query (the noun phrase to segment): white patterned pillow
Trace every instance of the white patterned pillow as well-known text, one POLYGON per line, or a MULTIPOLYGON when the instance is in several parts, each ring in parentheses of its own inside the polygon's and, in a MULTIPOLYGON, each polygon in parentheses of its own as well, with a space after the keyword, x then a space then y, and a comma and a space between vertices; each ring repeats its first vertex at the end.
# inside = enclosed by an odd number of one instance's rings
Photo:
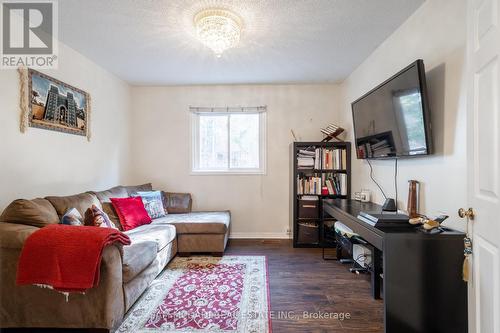
POLYGON ((141 197, 146 210, 151 219, 154 219, 162 217, 166 215, 165 210, 163 204, 162 195, 160 191, 140 191, 133 194, 132 196, 137 197, 141 197))
POLYGON ((69 208, 61 218, 61 224, 71 225, 82 226, 83 224, 83 218, 79 212, 76 208, 69 208))

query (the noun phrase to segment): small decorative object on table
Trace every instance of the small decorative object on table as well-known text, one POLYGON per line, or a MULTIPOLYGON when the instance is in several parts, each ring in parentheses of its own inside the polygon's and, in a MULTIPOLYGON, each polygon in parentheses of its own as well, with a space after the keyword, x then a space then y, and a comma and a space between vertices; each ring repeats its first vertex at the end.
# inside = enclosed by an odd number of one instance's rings
POLYGON ((445 215, 441 215, 433 219, 428 218, 427 216, 421 215, 420 216, 416 216, 409 219, 409 223, 413 225, 421 225, 421 230, 426 232, 433 233, 440 232, 442 231, 440 227, 441 223, 449 217, 449 216, 445 215))
POLYGON ((325 136, 322 142, 327 142, 333 139, 335 139, 341 142, 345 141, 337 137, 346 130, 338 126, 333 124, 329 124, 326 128, 321 129, 321 131, 325 136))
POLYGON ((363 202, 370 202, 371 198, 371 191, 366 189, 363 189, 359 192, 355 192, 354 196, 355 200, 363 202))
POLYGON ((407 207, 407 211, 410 218, 414 218, 419 216, 418 212, 419 194, 419 188, 420 186, 418 181, 414 180, 410 180, 408 181, 409 185, 408 198, 407 207))
POLYGON ((371 191, 367 189, 362 189, 361 192, 362 195, 361 200, 363 202, 370 202, 371 200, 371 191))

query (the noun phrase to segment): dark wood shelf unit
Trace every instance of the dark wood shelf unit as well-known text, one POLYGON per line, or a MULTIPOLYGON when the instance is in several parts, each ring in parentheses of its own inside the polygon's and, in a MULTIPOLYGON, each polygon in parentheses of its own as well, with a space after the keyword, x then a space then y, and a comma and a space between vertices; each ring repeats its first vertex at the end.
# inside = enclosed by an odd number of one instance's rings
POLYGON ((308 169, 298 168, 298 171, 300 172, 304 172, 321 173, 347 173, 347 170, 343 169, 308 169))
POLYGON ((292 178, 291 205, 292 209, 291 216, 291 224, 293 228, 293 246, 297 248, 333 248, 337 245, 332 240, 325 237, 325 222, 333 220, 328 216, 324 216, 323 211, 323 199, 347 199, 351 198, 351 142, 295 142, 291 144, 291 164, 292 168, 291 173, 292 178), (347 195, 330 195, 308 194, 298 194, 297 179, 299 175, 304 175, 308 176, 315 175, 319 176, 331 174, 337 174, 339 173, 346 174, 347 180, 347 195), (299 168, 297 164, 297 155, 300 150, 308 148, 341 149, 346 151, 346 160, 343 169, 305 168, 299 168), (318 218, 299 218, 299 199, 303 196, 318 196, 318 218), (318 242, 313 242, 307 243, 299 242, 299 223, 307 222, 316 224, 318 227, 318 242))
POLYGON ((308 196, 316 196, 320 199, 348 199, 348 196, 330 195, 326 195, 308 194, 297 194, 297 197, 308 196))

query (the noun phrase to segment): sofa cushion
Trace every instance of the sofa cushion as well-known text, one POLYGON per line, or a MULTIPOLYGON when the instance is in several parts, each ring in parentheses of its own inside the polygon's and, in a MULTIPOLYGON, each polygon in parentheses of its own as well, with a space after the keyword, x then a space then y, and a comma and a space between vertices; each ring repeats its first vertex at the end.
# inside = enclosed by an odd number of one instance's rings
POLYGON ((230 223, 230 211, 221 211, 219 212, 195 212, 184 214, 169 214, 161 218, 153 220, 152 225, 171 224, 175 226, 177 234, 194 234, 198 233, 205 234, 225 234, 229 227, 230 223))
POLYGON ((157 243, 153 241, 145 241, 141 242, 133 242, 127 246, 123 246, 123 269, 122 267, 123 275, 123 283, 127 283, 149 266, 155 259, 157 255, 157 243))
POLYGON ((169 214, 173 214, 190 213, 192 208, 192 198, 190 193, 183 193, 163 192, 162 190, 163 204, 165 211, 169 214))
POLYGON ((129 196, 127 190, 122 186, 116 186, 107 190, 96 192, 90 192, 94 194, 95 194, 101 203, 107 202, 111 202, 110 198, 124 198, 129 196))
POLYGON ((176 237, 176 230, 174 226, 169 224, 159 225, 155 225, 150 224, 146 225, 140 226, 134 229, 123 232, 130 237, 132 244, 142 242, 147 242, 154 241, 157 245, 157 252, 161 251, 164 247, 173 241, 176 237))
POLYGON ((58 214, 61 218, 70 208, 76 208, 83 217, 86 210, 92 206, 92 205, 96 205, 97 207, 102 208, 101 204, 95 195, 90 193, 82 193, 77 195, 67 196, 51 196, 45 197, 54 207, 58 214))
POLYGON ((127 192, 128 194, 128 196, 130 196, 134 193, 139 192, 152 191, 152 184, 150 183, 146 183, 146 184, 131 186, 123 186, 127 192))
POLYGON ((31 200, 21 199, 15 200, 7 206, 7 207, 0 216, 0 221, 4 222, 29 225, 37 227, 43 227, 49 224, 56 224, 60 222, 58 214, 54 207, 48 200, 40 198, 31 200))
POLYGON ((118 215, 113 207, 110 198, 124 198, 128 197, 127 190, 122 186, 116 186, 107 190, 96 192, 89 192, 95 194, 101 203, 103 210, 108 216, 113 223, 121 230, 123 229, 120 223, 118 215))

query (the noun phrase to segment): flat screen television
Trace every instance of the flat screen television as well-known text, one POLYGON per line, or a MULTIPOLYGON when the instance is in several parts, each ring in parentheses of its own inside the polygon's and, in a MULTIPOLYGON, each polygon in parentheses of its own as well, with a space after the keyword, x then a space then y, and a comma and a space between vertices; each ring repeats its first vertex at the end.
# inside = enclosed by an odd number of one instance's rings
POLYGON ((375 158, 385 158, 408 157, 432 154, 430 113, 426 85, 425 70, 423 60, 418 60, 407 67, 352 103, 352 109, 356 150, 358 159, 375 158))

